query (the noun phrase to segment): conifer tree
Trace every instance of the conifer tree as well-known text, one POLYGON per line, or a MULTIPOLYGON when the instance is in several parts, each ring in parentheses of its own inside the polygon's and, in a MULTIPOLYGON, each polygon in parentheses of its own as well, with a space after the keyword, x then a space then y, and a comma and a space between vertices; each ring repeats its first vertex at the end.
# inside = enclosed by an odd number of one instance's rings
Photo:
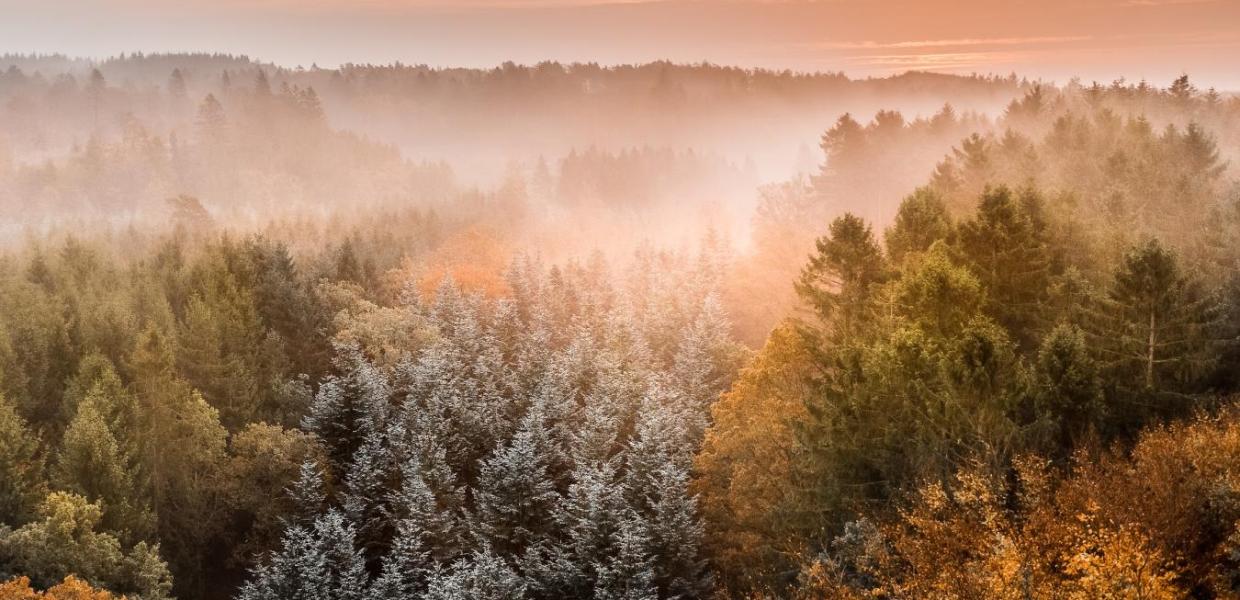
POLYGON ((552 524, 553 510, 559 498, 548 470, 553 458, 541 406, 535 405, 523 419, 520 427, 511 441, 498 447, 480 466, 475 497, 476 508, 474 529, 479 539, 503 555, 520 555, 531 545, 543 539, 552 524))
MULTIPOLYGON (((1106 413, 1097 364, 1087 345, 1084 334, 1077 326, 1059 325, 1043 341, 1037 357, 1036 365, 1040 389, 1036 400, 1040 417, 1050 420, 1069 439, 1087 433, 1090 428, 1099 426, 1106 413)), ((1071 443, 1060 441, 1063 448, 1071 447, 1071 443)))
POLYGON ((153 516, 148 511, 133 472, 134 462, 124 451, 106 422, 99 406, 101 390, 99 386, 78 406, 78 413, 66 431, 52 476, 53 481, 57 488, 84 496, 88 501, 101 503, 104 513, 101 523, 106 529, 116 532, 132 532, 140 539, 149 534, 153 516))
POLYGON ((218 412, 176 375, 172 351, 166 336, 154 328, 148 328, 140 337, 132 356, 130 368, 134 375, 134 391, 138 401, 139 429, 138 441, 141 470, 150 489, 151 506, 156 516, 159 538, 164 544, 178 584, 193 589, 203 584, 203 555, 221 523, 223 492, 218 483, 225 456, 227 432, 219 423, 218 412))
POLYGON ((983 194, 974 218, 962 223, 958 230, 960 248, 966 262, 987 292, 987 311, 1023 345, 1031 345, 1040 325, 1039 320, 1052 273, 1042 217, 1042 201, 1035 191, 1026 190, 1016 199, 1007 187, 987 188, 983 194))
POLYGON ((290 516, 290 523, 306 526, 312 523, 322 512, 325 507, 327 498, 324 489, 324 474, 317 464, 310 459, 300 464, 298 480, 287 490, 296 512, 290 516))
POLYGON ((8 400, 0 393, 0 479, 5 482, 0 488, 0 522, 10 524, 22 523, 33 516, 45 490, 43 467, 44 463, 40 452, 38 440, 8 400))
POLYGON ((846 214, 832 221, 828 235, 816 241, 817 251, 803 270, 796 287, 798 293, 816 313, 820 321, 829 327, 838 340, 850 336, 862 324, 871 308, 874 287, 887 279, 886 262, 869 226, 856 216, 846 214))
POLYGON ((1176 255, 1154 238, 1127 252, 1116 272, 1104 308, 1108 328, 1104 335, 1107 351, 1107 364, 1117 376, 1130 377, 1149 392, 1188 392, 1187 385, 1196 375, 1207 371, 1213 358, 1209 337, 1214 308, 1195 281, 1182 272, 1176 255))
POLYGON ((528 585, 507 563, 487 548, 457 562, 450 571, 442 573, 432 579, 425 596, 426 600, 458 600, 466 598, 481 600, 519 600, 527 597, 528 585))
POLYGON ((238 597, 241 600, 278 600, 295 599, 318 600, 361 600, 366 598, 370 583, 363 554, 355 546, 355 531, 341 514, 333 509, 318 518, 310 528, 295 524, 286 531, 282 547, 267 560, 255 567, 238 597))
POLYGON ((916 190, 902 200, 893 224, 886 232, 884 237, 888 256, 892 263, 899 264, 910 254, 927 251, 934 242, 949 239, 953 226, 945 204, 940 197, 933 189, 923 187, 916 190))

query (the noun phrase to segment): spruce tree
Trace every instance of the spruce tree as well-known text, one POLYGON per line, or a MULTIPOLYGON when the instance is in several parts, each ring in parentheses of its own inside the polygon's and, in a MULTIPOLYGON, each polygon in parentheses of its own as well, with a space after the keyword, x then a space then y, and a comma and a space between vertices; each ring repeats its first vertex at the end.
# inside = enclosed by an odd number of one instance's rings
POLYGON ((153 517, 148 510, 132 470, 133 464, 110 429, 98 405, 100 388, 96 387, 94 392, 79 405, 77 414, 66 431, 53 471, 52 480, 57 488, 84 496, 88 501, 101 503, 104 510, 102 525, 107 529, 117 532, 133 532, 139 539, 149 535, 153 517))
POLYGON ((1108 366, 1118 379, 1140 383, 1137 392, 1188 392, 1196 378, 1207 372, 1215 358, 1211 345, 1210 332, 1215 308, 1196 282, 1182 271, 1175 253, 1165 247, 1156 239, 1151 239, 1127 252, 1115 274, 1102 310, 1108 328, 1102 333, 1108 366))
POLYGON ((520 555, 529 546, 540 542, 551 528, 554 507, 559 499, 547 467, 554 461, 541 407, 536 404, 523 419, 519 429, 511 441, 498 447, 480 466, 475 496, 474 529, 480 540, 504 555, 511 556, 520 555))
POLYGON ((895 264, 901 264, 909 255, 927 251, 934 242, 948 239, 952 234, 953 226, 945 204, 937 193, 931 188, 919 188, 901 202, 894 222, 884 235, 888 258, 895 264))
POLYGON ((828 235, 817 239, 816 252, 802 271, 796 286, 797 293, 815 312, 821 323, 829 329, 836 338, 846 338, 864 323, 872 309, 873 295, 876 286, 888 278, 887 264, 869 226, 861 219, 851 214, 845 214, 831 222, 828 235))
POLYGON ((1042 213, 1042 200, 1034 190, 1024 190, 1018 199, 1008 187, 987 188, 982 196, 975 217, 960 224, 958 232, 960 250, 965 262, 987 291, 987 312, 1006 328, 1022 346, 1030 347, 1044 323, 1040 321, 1052 272, 1042 213))
POLYGON ((38 439, 29 429, 24 419, 19 416, 11 403, 0 393, 0 478, 4 483, 0 488, 0 523, 15 524, 22 523, 33 517, 45 490, 43 467, 44 463, 40 452, 38 439))
POLYGON ((527 597, 528 583, 502 559, 487 548, 455 563, 451 571, 442 573, 432 579, 425 596, 426 600, 519 600, 527 597))

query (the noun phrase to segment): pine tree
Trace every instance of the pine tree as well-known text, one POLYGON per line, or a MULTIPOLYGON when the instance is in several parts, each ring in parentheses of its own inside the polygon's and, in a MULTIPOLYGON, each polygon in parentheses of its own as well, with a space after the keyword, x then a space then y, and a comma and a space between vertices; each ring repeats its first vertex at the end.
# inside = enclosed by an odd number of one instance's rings
POLYGON ((151 506, 157 518, 157 531, 178 580, 179 589, 192 589, 202 585, 204 555, 221 525, 222 491, 218 483, 226 455, 227 432, 220 424, 218 414, 201 396, 176 376, 172 351, 167 337, 153 326, 141 334, 130 361, 130 369, 134 377, 134 390, 138 403, 138 435, 140 471, 149 487, 151 506))
POLYGON ((319 517, 310 528, 294 525, 286 531, 281 549, 253 569, 250 579, 241 590, 238 600, 361 600, 367 597, 366 593, 370 584, 362 552, 355 547, 355 531, 341 514, 333 509, 319 517))
POLYGON ((384 430, 391 389, 390 383, 385 375, 365 358, 356 344, 337 348, 337 368, 342 374, 330 376, 320 387, 302 424, 303 428, 315 434, 325 446, 332 472, 345 473, 368 432, 380 432, 384 430))
POLYGON ((901 264, 909 254, 924 252, 936 241, 947 240, 953 231, 953 226, 946 206, 936 191, 929 187, 917 189, 902 201, 893 224, 885 233, 885 242, 888 256, 893 264, 901 264))
POLYGON ((341 502, 343 513, 355 529, 359 544, 368 551, 382 544, 386 526, 383 501, 390 473, 389 456, 384 434, 371 431, 366 433, 361 445, 355 453, 353 459, 344 475, 344 487, 341 494, 341 502))
POLYGON ((0 395, 0 478, 4 483, 0 488, 0 523, 16 524, 25 522, 33 516, 45 490, 43 475, 43 459, 40 453, 38 440, 4 395, 0 395))
POLYGON ((797 292, 817 314, 820 321, 830 329, 837 338, 851 335, 865 320, 871 309, 874 287, 887 279, 887 268, 885 260, 869 226, 857 216, 846 214, 832 221, 828 234, 816 242, 817 251, 803 270, 796 285, 797 292))
POLYGON ((124 451, 105 420, 99 405, 101 388, 97 386, 78 407, 78 413, 66 431, 51 479, 57 488, 84 496, 88 501, 101 503, 104 510, 102 526, 116 532, 132 532, 138 539, 148 535, 153 523, 132 472, 133 460, 124 451))
POLYGON ((1139 381, 1147 392, 1186 392, 1195 378, 1208 371, 1213 358, 1209 337, 1213 307, 1196 282, 1181 272, 1176 255, 1154 238, 1127 253, 1115 274, 1103 309, 1107 330, 1102 334, 1107 350, 1107 363, 1117 378, 1139 381))
POLYGON ((692 440, 699 440, 705 428, 705 419, 709 407, 730 384, 731 375, 739 365, 742 350, 728 339, 726 317, 717 297, 710 293, 705 299, 695 319, 684 331, 670 370, 672 388, 682 400, 687 421, 691 421, 689 435, 692 440))
POLYGON ((697 500, 689 491, 689 477, 686 470, 674 463, 669 462, 661 466, 655 473, 646 494, 649 513, 645 516, 650 541, 649 546, 654 566, 654 576, 662 597, 697 598, 707 597, 712 588, 712 580, 700 548, 704 531, 697 513, 697 500))
POLYGON ((401 466, 402 483, 399 491, 393 494, 389 502, 391 506, 389 518, 395 522, 395 532, 389 552, 383 559, 380 577, 375 582, 371 597, 396 600, 416 596, 424 592, 429 578, 437 567, 436 555, 441 556, 450 551, 454 525, 452 515, 440 510, 434 494, 423 478, 421 460, 412 452, 401 466))
POLYGON ((518 600, 527 597, 528 584, 507 563, 487 548, 455 564, 450 572, 440 574, 432 580, 425 596, 426 600, 518 600))
POLYGON ((1059 325, 1043 341, 1037 357, 1036 366, 1040 388, 1036 399, 1039 416, 1051 420, 1068 440, 1060 440, 1062 448, 1070 447, 1073 439, 1101 424, 1105 411, 1101 382, 1096 361, 1091 354, 1082 331, 1075 326, 1059 325))
POLYGON ((1023 191, 1018 200, 1007 187, 987 188, 983 194, 975 218, 961 223, 958 232, 960 249, 966 262, 987 292, 987 311, 1014 336, 1021 345, 1027 347, 1032 344, 1041 325, 1040 318, 1052 275, 1040 197, 1032 190, 1023 191))
POLYGON ((698 516, 696 499, 689 490, 688 468, 692 456, 685 451, 683 427, 673 418, 662 414, 656 403, 643 406, 643 415, 626 455, 627 468, 623 484, 628 503, 643 518, 650 541, 649 549, 655 568, 655 581, 663 597, 703 597, 711 590, 711 579, 700 551, 704 531, 698 516))
POLYGON ((506 556, 520 555, 528 547, 539 542, 549 530, 552 523, 553 509, 559 498, 547 469, 553 457, 541 407, 536 404, 524 418, 519 429, 511 441, 498 447, 480 466, 475 497, 475 531, 480 540, 506 556))
POLYGON ((224 141, 228 124, 227 118, 223 107, 213 94, 208 94, 199 105, 197 120, 198 135, 205 144, 215 147, 221 145, 224 141))
POLYGON ((545 595, 559 597, 589 597, 599 579, 598 567, 608 562, 612 553, 612 538, 619 525, 619 520, 625 505, 614 459, 597 463, 581 464, 574 469, 567 494, 555 508, 556 531, 559 539, 549 551, 550 556, 546 563, 527 570, 536 574, 536 588, 545 595))
POLYGON ((300 465, 299 476, 297 480, 287 491, 290 498, 295 508, 295 512, 291 517, 292 524, 308 525, 314 522, 322 512, 326 505, 326 494, 324 490, 324 474, 317 464, 311 460, 307 460, 300 465))
POLYGON ((183 74, 179 68, 174 68, 169 77, 167 88, 168 93, 171 98, 176 101, 183 100, 187 94, 186 83, 183 74))
POLYGON ((649 536, 643 520, 630 509, 624 515, 615 536, 614 551, 605 565, 598 568, 598 580, 594 589, 594 597, 598 600, 653 600, 660 597, 655 582, 654 560, 649 553, 649 536))

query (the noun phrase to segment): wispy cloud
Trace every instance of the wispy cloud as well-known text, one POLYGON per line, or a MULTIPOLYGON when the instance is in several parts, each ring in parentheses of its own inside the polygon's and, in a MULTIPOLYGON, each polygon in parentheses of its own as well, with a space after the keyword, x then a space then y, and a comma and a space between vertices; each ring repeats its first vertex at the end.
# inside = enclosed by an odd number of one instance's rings
POLYGON ((1205 4, 1215 4, 1221 0, 1125 0, 1119 3, 1120 6, 1137 7, 1177 6, 1180 5, 1205 4))
POLYGON ((1042 36, 1036 37, 974 38, 921 40, 887 42, 863 41, 819 42, 806 45, 821 49, 860 50, 912 49, 955 47, 983 47, 1040 45, 1087 41, 1094 38, 1091 36, 1042 36))

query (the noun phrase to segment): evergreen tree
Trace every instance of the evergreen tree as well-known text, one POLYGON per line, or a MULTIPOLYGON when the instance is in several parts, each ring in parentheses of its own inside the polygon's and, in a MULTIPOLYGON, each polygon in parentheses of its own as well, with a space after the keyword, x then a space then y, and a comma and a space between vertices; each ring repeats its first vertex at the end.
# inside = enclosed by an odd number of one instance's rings
POLYGON ((945 204, 937 193, 931 188, 918 188, 914 193, 906 197, 901 203, 893 225, 886 231, 885 240, 888 258, 895 264, 900 264, 911 253, 926 252, 935 241, 946 240, 952 235, 953 226, 945 204))
POLYGON ((382 544, 386 526, 384 515, 384 495, 387 488, 390 470, 389 457, 384 434, 376 431, 368 431, 344 475, 344 485, 341 494, 341 502, 343 513, 355 529, 359 544, 365 549, 369 550, 382 544))
POLYGON ((1039 417, 1050 420, 1068 439, 1059 441, 1060 447, 1067 448, 1072 446, 1071 441, 1101 424, 1106 411, 1097 364, 1086 343, 1084 333, 1075 326, 1059 325, 1043 341, 1037 357, 1036 368, 1040 387, 1036 400, 1039 417))
POLYGON ((518 600, 527 597, 528 584, 507 563, 488 549, 484 549, 454 565, 451 571, 440 574, 431 581, 425 599, 430 600, 462 600, 466 598, 480 600, 518 600))
POLYGON ((290 516, 291 523, 306 526, 310 525, 322 512, 326 504, 326 494, 324 490, 324 473, 314 461, 308 460, 300 464, 298 480, 286 491, 295 508, 294 514, 290 516))
POLYGON ((535 586, 544 596, 589 598, 626 582, 608 581, 607 567, 617 560, 617 539, 627 508, 614 459, 582 464, 574 469, 567 494, 556 506, 555 519, 559 539, 550 551, 547 563, 528 570, 535 573, 535 586))
POLYGON ((625 457, 627 465, 623 486, 629 504, 645 521, 645 534, 649 536, 649 550, 654 566, 654 579, 662 597, 705 597, 711 589, 711 578, 700 550, 704 531, 698 516, 696 499, 689 490, 688 466, 692 456, 684 451, 683 427, 673 418, 662 413, 655 402, 643 407, 643 414, 625 457))
POLYGON ((325 447, 333 472, 346 473, 367 432, 380 433, 385 427, 386 409, 391 393, 390 383, 385 375, 366 359, 356 344, 338 348, 337 367, 341 374, 332 376, 322 383, 303 422, 303 427, 317 436, 325 447))
POLYGON ((535 404, 523 419, 520 427, 511 441, 498 447, 480 466, 475 497, 476 510, 474 530, 481 541, 506 556, 520 555, 530 546, 544 539, 552 524, 553 510, 559 498, 547 469, 553 460, 552 450, 546 430, 542 407, 535 404))
POLYGON ((1182 273, 1176 255, 1154 238, 1128 251, 1114 276, 1103 311, 1108 326, 1103 338, 1107 352, 1107 362, 1117 381, 1137 381, 1148 392, 1181 392, 1190 390, 1194 379, 1207 371, 1215 354, 1210 352, 1209 335, 1213 306, 1194 280, 1182 273))
POLYGON ((238 597, 241 600, 360 600, 366 598, 370 582, 365 567, 364 555, 355 546, 355 531, 338 511, 331 510, 318 518, 309 529, 296 524, 287 530, 282 547, 263 563, 255 567, 238 597))
POLYGON ((696 497, 689 492, 689 477, 687 471, 672 461, 662 465, 655 473, 645 494, 649 513, 646 517, 646 526, 652 562, 654 566, 654 579, 662 597, 693 598, 706 598, 712 589, 712 579, 701 551, 701 544, 704 530, 698 516, 696 497))
POLYGON ((186 83, 183 74, 179 68, 174 68, 169 77, 167 87, 168 94, 176 101, 184 100, 187 94, 186 83))
POLYGON ((141 336, 131 358, 130 370, 134 373, 134 390, 138 403, 138 439, 141 471, 148 486, 159 538, 164 544, 180 590, 192 590, 204 585, 205 554, 221 526, 223 493, 219 483, 225 456, 227 432, 219 423, 218 412, 206 403, 201 396, 176 376, 172 351, 165 335, 149 327, 141 336))
POLYGON ((797 284, 797 292, 816 313, 821 322, 828 327, 835 339, 848 339, 865 320, 870 310, 875 287, 887 279, 886 262, 869 226, 856 216, 846 214, 831 222, 828 235, 816 241, 817 251, 803 270, 797 284))
POLYGON ((43 463, 38 440, 4 395, 0 395, 0 478, 4 483, 0 488, 0 523, 14 524, 23 523, 33 516, 45 490, 43 474, 43 463))
POLYGON ((102 524, 106 529, 116 532, 131 532, 138 538, 143 538, 150 534, 153 518, 146 506, 133 472, 134 462, 125 452, 107 424, 99 406, 102 389, 98 385, 78 407, 78 413, 66 431, 52 477, 56 487, 85 497, 88 501, 100 503, 104 510, 102 524))
POLYGON ((401 466, 402 487, 390 499, 391 511, 389 518, 395 521, 395 534, 388 554, 384 557, 380 576, 375 582, 372 597, 398 599, 423 594, 428 581, 438 566, 437 557, 441 557, 451 551, 455 525, 453 516, 440 508, 433 492, 423 477, 422 464, 415 453, 411 453, 401 466))
POLYGON ((1026 189, 1018 200, 1007 187, 987 188, 983 194, 974 218, 962 223, 958 230, 960 251, 973 273, 987 291, 987 311, 1024 346, 1032 345, 1041 324, 1039 320, 1051 277, 1049 256, 1041 214, 1042 202, 1036 192, 1026 189))

